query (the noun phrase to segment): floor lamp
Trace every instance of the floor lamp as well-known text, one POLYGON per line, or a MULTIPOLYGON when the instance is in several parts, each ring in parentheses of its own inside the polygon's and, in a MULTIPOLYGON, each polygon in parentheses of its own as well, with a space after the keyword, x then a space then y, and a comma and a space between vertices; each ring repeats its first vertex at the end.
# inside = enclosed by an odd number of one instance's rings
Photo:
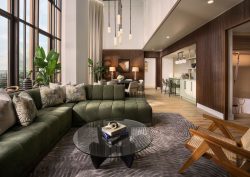
POLYGON ((134 80, 137 80, 136 75, 137 72, 139 72, 139 67, 132 67, 132 72, 134 72, 134 80))
POLYGON ((114 73, 116 70, 116 68, 114 67, 109 67, 109 71, 111 72, 111 80, 113 80, 114 74, 114 73))

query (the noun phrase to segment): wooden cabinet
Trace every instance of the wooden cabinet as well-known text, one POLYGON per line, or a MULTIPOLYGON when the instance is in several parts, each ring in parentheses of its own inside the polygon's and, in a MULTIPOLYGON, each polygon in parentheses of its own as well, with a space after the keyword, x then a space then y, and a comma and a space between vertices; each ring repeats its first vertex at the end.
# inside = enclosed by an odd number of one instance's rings
POLYGON ((182 98, 187 100, 193 103, 196 103, 196 80, 181 79, 180 84, 180 95, 182 98))

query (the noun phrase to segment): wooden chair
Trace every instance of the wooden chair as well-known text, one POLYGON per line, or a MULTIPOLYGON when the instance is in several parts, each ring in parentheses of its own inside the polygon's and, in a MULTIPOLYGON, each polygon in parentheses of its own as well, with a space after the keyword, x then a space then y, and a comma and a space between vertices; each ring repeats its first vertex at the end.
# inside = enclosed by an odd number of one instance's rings
POLYGON ((129 93, 130 98, 132 96, 137 96, 138 92, 138 82, 137 81, 133 81, 129 83, 129 85, 128 89, 125 89, 125 91, 128 95, 129 93))
POLYGON ((144 88, 145 90, 144 85, 144 80, 139 80, 138 87, 138 92, 142 97, 144 94, 144 88))
POLYGON ((165 95, 167 91, 167 79, 165 80, 166 79, 162 79, 161 94, 163 91, 164 90, 165 95))
POLYGON ((250 166, 250 131, 249 127, 242 126, 231 122, 220 120, 214 117, 206 115, 203 115, 203 117, 212 121, 212 124, 206 129, 199 127, 195 130, 196 129, 190 129, 191 137, 186 143, 186 147, 194 153, 190 156, 187 160, 181 168, 180 167, 179 173, 182 173, 190 166, 202 156, 204 156, 212 160, 216 163, 221 166, 233 176, 242 177, 250 177, 250 172, 249 174, 250 166), (237 141, 230 132, 229 128, 234 129, 243 134, 240 139, 240 141, 237 141), (221 131, 222 135, 213 131, 217 130, 217 129, 221 131))

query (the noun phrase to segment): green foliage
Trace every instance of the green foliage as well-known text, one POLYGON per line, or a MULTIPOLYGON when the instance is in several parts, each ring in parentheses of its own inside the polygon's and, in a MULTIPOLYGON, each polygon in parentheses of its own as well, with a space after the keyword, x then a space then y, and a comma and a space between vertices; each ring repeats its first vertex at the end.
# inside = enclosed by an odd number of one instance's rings
POLYGON ((102 64, 98 62, 95 64, 94 63, 93 59, 89 58, 88 59, 88 66, 93 69, 92 70, 93 73, 92 73, 94 76, 95 81, 97 81, 101 80, 103 74, 107 71, 107 67, 103 66, 102 65, 102 64))
POLYGON ((51 82, 53 81, 53 77, 56 71, 57 70, 61 70, 61 65, 62 64, 58 63, 59 54, 53 50, 50 51, 46 57, 46 55, 44 49, 41 47, 37 47, 36 49, 34 61, 35 66, 37 71, 36 74, 36 80, 35 80, 38 85, 47 85, 51 82))

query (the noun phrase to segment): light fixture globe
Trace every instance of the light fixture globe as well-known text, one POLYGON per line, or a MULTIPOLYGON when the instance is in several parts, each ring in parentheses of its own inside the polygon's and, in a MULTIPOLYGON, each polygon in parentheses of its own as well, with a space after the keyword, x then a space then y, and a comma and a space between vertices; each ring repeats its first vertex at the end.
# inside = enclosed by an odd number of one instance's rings
POLYGON ((129 34, 129 40, 132 40, 133 36, 132 34, 129 34))

